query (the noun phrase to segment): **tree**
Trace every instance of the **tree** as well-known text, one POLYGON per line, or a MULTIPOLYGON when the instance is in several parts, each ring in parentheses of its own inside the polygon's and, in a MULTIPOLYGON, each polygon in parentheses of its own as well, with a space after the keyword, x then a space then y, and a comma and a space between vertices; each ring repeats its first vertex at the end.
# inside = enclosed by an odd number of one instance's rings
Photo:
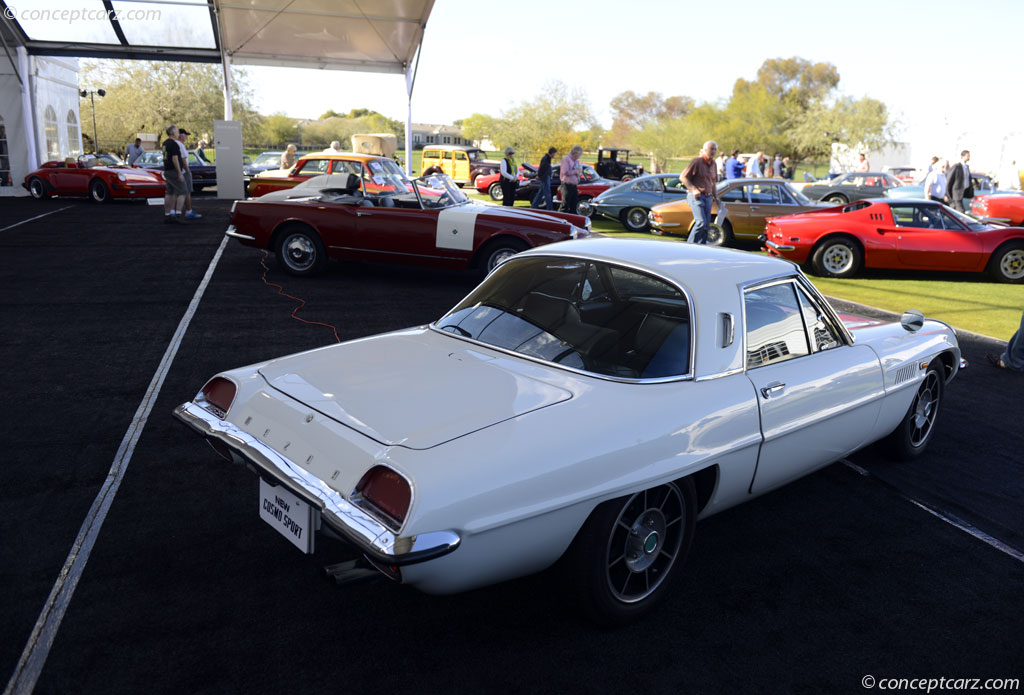
POLYGON ((880 101, 866 96, 858 100, 848 96, 836 99, 831 105, 821 102, 814 103, 794 121, 789 134, 796 151, 802 156, 816 158, 828 158, 831 154, 831 145, 834 140, 857 148, 878 149, 892 141, 894 125, 890 123, 887 107, 880 101))
POLYGON ((615 96, 610 103, 613 114, 613 124, 609 138, 612 143, 618 145, 626 145, 632 133, 662 119, 683 117, 694 108, 694 101, 691 97, 675 96, 664 99, 660 93, 652 91, 640 96, 630 89, 615 96))
POLYGON ((799 57, 787 58, 766 59, 757 72, 757 82, 769 92, 784 101, 791 107, 806 109, 813 103, 827 98, 838 85, 840 77, 837 67, 829 63, 812 63, 808 60, 799 57))
POLYGON ((337 117, 345 117, 345 115, 335 111, 332 109, 330 109, 320 116, 318 120, 324 120, 328 118, 337 117))
MULTIPOLYGON (((172 123, 186 128, 197 137, 212 138, 214 120, 222 119, 224 107, 222 77, 220 65, 162 61, 104 60, 83 60, 81 64, 80 84, 85 88, 103 87, 107 96, 95 100, 97 127, 100 149, 122 150, 140 132, 153 133, 162 139, 165 128, 172 123)), ((251 90, 248 85, 248 74, 239 69, 232 69, 233 98, 232 105, 234 118, 242 122, 244 142, 259 141, 262 118, 251 106, 251 90)), ((91 107, 82 106, 83 119, 91 120, 91 107)))
POLYGON ((279 112, 264 118, 260 134, 260 143, 274 146, 283 147, 288 144, 299 140, 299 131, 297 121, 279 112))
POLYGON ((494 132, 494 123, 495 119, 491 116, 479 113, 475 113, 461 121, 462 136, 467 140, 477 142, 491 138, 494 132))
POLYGON ((563 83, 555 81, 546 84, 540 95, 502 112, 500 117, 492 121, 491 139, 500 147, 511 146, 521 151, 523 157, 538 155, 553 146, 564 152, 580 142, 579 132, 590 132, 600 126, 592 110, 585 92, 579 89, 571 90, 563 83))

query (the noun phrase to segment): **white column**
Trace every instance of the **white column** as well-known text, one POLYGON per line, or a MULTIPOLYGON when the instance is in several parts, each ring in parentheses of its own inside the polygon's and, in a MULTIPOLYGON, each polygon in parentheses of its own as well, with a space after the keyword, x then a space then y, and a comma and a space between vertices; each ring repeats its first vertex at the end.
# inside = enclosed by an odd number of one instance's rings
POLYGON ((233 121, 232 100, 231 75, 230 71, 231 67, 230 59, 226 53, 222 51, 222 61, 224 90, 224 121, 233 121))
POLYGON ((32 106, 30 64, 28 53, 22 45, 16 48, 18 63, 18 69, 22 77, 21 86, 22 116, 25 132, 25 141, 27 153, 26 162, 28 172, 35 171, 39 166, 38 150, 36 144, 36 123, 32 106))
POLYGON ((406 67, 405 73, 406 79, 408 103, 407 118, 405 132, 405 161, 406 173, 411 176, 412 168, 412 104, 411 99, 413 84, 413 68, 411 65, 406 67))

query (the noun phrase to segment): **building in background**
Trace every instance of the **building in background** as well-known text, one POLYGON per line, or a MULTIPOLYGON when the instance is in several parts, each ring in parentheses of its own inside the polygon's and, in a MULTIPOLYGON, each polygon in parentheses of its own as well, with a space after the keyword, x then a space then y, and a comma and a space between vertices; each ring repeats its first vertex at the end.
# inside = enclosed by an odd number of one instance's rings
POLYGON ((412 145, 415 150, 427 145, 471 145, 472 143, 463 138, 461 128, 451 125, 421 124, 413 123, 411 128, 412 138, 412 145))

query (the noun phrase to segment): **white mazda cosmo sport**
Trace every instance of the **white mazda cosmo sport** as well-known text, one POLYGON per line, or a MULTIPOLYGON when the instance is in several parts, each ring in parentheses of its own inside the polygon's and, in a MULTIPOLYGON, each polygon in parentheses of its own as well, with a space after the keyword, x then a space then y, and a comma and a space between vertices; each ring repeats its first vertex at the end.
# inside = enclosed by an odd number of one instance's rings
POLYGON ((317 532, 343 538, 361 553, 361 568, 432 593, 458 592, 543 570, 560 560, 565 580, 589 617, 608 624, 624 623, 648 611, 666 594, 692 543, 696 521, 792 481, 882 438, 897 459, 918 456, 933 436, 945 386, 961 366, 957 338, 951 327, 909 311, 898 324, 839 316, 793 263, 746 252, 664 241, 596 238, 552 244, 518 254, 492 272, 469 296, 433 324, 334 345, 218 374, 174 414, 211 441, 221 454, 260 473, 259 515, 302 550, 311 553, 317 532))

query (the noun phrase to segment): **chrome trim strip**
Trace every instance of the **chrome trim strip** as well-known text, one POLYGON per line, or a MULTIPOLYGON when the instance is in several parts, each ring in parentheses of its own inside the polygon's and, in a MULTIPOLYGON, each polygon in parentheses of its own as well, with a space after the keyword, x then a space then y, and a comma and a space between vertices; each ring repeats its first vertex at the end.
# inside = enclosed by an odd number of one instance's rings
POLYGON ((460 536, 452 530, 433 532, 407 537, 398 537, 384 525, 348 501, 324 482, 255 437, 241 430, 228 421, 219 419, 192 401, 174 408, 174 416, 202 435, 220 442, 318 509, 323 520, 371 558, 388 565, 405 565, 426 561, 453 552, 461 542, 460 536))
POLYGON ((736 368, 726 371, 698 377, 694 381, 701 382, 708 381, 744 373, 745 371, 744 366, 739 368, 736 368))
MULTIPOLYGON (((563 365, 527 355, 440 329, 436 325, 441 319, 428 324, 428 328, 449 337, 464 341, 536 363, 603 380, 621 383, 641 384, 664 383, 693 380, 696 355, 696 347, 693 299, 685 287, 660 273, 649 268, 623 261, 614 261, 577 252, 573 254, 532 253, 527 256, 520 254, 514 255, 498 267, 504 267, 509 263, 532 258, 548 258, 582 260, 627 268, 662 280, 682 293, 687 302, 691 332, 689 362, 689 369, 685 374, 672 376, 646 379, 634 379, 601 374, 563 365)), ((460 305, 468 295, 455 304, 460 305)))
POLYGON ((327 248, 338 250, 366 253, 377 253, 381 254, 402 256, 433 259, 441 260, 466 261, 466 258, 453 257, 422 254, 417 254, 402 252, 387 251, 374 249, 346 247, 332 245, 327 248))
POLYGON ((775 242, 766 239, 765 244, 773 249, 781 251, 790 251, 795 250, 795 246, 785 245, 781 245, 775 242))
POLYGON ((250 241, 255 241, 256 239, 254 236, 243 234, 237 231, 234 225, 230 225, 224 234, 229 237, 241 240, 250 241))

